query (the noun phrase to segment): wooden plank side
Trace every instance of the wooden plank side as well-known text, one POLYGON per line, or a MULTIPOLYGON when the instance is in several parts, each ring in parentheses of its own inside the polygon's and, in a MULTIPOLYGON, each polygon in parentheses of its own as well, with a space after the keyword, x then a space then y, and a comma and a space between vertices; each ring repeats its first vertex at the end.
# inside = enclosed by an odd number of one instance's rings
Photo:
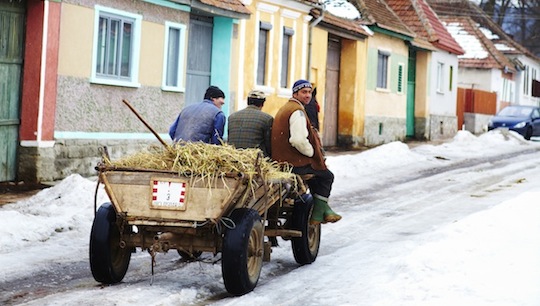
POLYGON ((111 184, 111 188, 118 202, 122 212, 126 213, 128 217, 159 219, 171 219, 197 221, 204 221, 208 219, 216 219, 220 217, 225 207, 226 201, 230 195, 229 191, 225 189, 215 189, 210 192, 207 188, 191 188, 190 193, 186 201, 186 209, 182 211, 178 210, 158 209, 152 209, 151 206, 152 193, 150 184, 144 185, 132 185, 118 184, 120 185, 111 184))
POLYGON ((109 172, 102 175, 104 184, 109 195, 121 212, 126 213, 129 218, 152 219, 165 219, 199 221, 204 221, 208 219, 218 219, 226 212, 230 205, 245 188, 241 179, 235 178, 230 178, 216 179, 209 188, 206 181, 198 179, 183 178, 189 183, 189 191, 186 198, 186 210, 160 208, 158 209, 151 207, 153 182, 156 178, 163 181, 172 180, 176 180, 180 177, 173 174, 169 174, 137 172, 109 172))

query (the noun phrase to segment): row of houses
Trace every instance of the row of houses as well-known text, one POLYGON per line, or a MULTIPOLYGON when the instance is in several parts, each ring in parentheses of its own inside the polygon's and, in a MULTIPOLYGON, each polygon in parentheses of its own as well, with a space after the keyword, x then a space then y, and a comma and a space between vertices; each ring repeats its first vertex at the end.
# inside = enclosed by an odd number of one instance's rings
MULTIPOLYGON (((126 99, 163 139, 169 141, 166 131, 183 106, 200 101, 208 85, 217 85, 225 91, 226 103, 223 109, 227 115, 246 106, 245 96, 252 88, 264 91, 268 96, 264 111, 273 115, 290 98, 293 81, 302 78, 310 80, 317 88, 321 114, 323 144, 328 147, 373 146, 410 137, 418 139, 439 139, 453 136, 462 125, 459 121, 459 98, 461 89, 479 90, 494 93, 497 108, 513 103, 538 105, 539 99, 532 94, 540 63, 538 58, 516 43, 468 0, 351 0, 344 2, 300 0, 0 0, 0 148, 0 182, 17 180, 36 182, 59 180, 73 173, 92 177, 105 145, 111 158, 118 158, 152 144, 160 145, 155 136, 121 101, 126 99), (342 16, 343 8, 355 17, 342 16)), ((473 114, 466 121, 473 122, 472 129, 478 129, 485 116, 473 114)))

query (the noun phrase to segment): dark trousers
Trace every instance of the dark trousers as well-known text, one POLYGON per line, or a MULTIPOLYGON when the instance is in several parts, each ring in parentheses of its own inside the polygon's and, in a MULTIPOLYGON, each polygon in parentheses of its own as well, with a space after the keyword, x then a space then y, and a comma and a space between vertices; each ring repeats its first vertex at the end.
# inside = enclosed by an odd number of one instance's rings
POLYGON ((334 175, 329 169, 323 170, 314 170, 311 166, 307 166, 297 167, 293 167, 292 172, 296 174, 302 175, 307 174, 311 174, 316 175, 310 179, 306 182, 312 195, 316 194, 320 196, 328 198, 330 195, 334 179, 334 175))

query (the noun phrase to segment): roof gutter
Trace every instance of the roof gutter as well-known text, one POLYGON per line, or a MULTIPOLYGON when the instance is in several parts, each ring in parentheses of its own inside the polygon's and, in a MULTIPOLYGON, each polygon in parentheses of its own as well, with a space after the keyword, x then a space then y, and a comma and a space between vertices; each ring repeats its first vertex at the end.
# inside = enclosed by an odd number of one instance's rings
POLYGON ((324 4, 315 7, 321 10, 320 16, 310 22, 309 26, 308 41, 308 55, 307 66, 306 79, 311 82, 311 72, 312 52, 312 44, 313 44, 312 40, 313 40, 312 36, 313 28, 319 24, 322 20, 324 18, 325 8, 324 4))

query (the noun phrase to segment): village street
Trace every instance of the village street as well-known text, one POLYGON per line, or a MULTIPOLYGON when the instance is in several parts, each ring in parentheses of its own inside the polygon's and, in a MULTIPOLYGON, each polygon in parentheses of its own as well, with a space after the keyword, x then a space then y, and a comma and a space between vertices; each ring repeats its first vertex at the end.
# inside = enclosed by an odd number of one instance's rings
MULTIPOLYGON (((93 216, 94 181, 73 175, 55 186, 42 191, 28 200, 3 206, 0 210, 3 226, 26 222, 28 230, 36 233, 22 233, 18 236, 0 232, 0 305, 337 305, 539 305, 540 295, 536 289, 540 268, 530 262, 540 254, 539 242, 529 219, 538 214, 538 204, 528 199, 540 196, 539 143, 493 133, 482 138, 460 132, 453 141, 436 146, 426 145, 409 149, 405 144, 397 142, 359 153, 329 157, 328 162, 336 174, 335 191, 331 202, 335 210, 343 214, 343 220, 335 224, 324 225, 319 255, 313 264, 299 267, 295 262, 289 242, 279 239, 279 246, 273 249, 271 261, 265 263, 257 286, 253 292, 241 297, 231 297, 223 286, 219 256, 204 252, 199 262, 184 262, 174 251, 157 255, 155 273, 152 278, 150 255, 139 250, 132 257, 129 269, 122 283, 112 286, 102 286, 93 280, 88 263, 88 237, 93 216), (57 230, 49 235, 40 232, 46 226, 31 225, 40 219, 57 230)), ((101 191, 97 201, 107 201, 101 191)))

